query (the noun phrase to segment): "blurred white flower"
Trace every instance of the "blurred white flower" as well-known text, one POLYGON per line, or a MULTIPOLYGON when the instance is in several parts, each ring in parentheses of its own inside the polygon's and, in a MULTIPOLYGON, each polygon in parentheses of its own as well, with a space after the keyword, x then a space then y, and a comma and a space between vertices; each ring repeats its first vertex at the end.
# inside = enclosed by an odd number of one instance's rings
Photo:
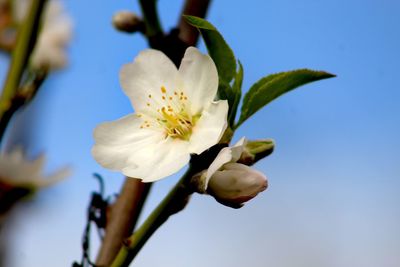
POLYGON ((21 147, 15 147, 8 153, 4 152, 0 154, 0 182, 16 187, 37 189, 50 186, 62 180, 70 175, 70 168, 64 168, 50 175, 46 176, 42 173, 44 167, 45 159, 44 154, 33 160, 29 160, 25 158, 23 151, 21 147))
POLYGON ((134 62, 123 66, 120 75, 121 84, 125 92, 130 99, 136 113, 124 117, 116 121, 104 123, 96 127, 94 134, 96 143, 92 149, 92 153, 97 162, 106 168, 120 171, 127 176, 141 179, 145 182, 155 181, 175 173, 188 163, 191 153, 199 154, 218 143, 227 126, 227 119, 228 105, 226 100, 214 101, 218 87, 218 74, 215 64, 209 56, 202 54, 193 46, 186 50, 184 57, 178 70, 169 58, 160 51, 150 49, 143 51, 135 58, 134 62))
MULTIPOLYGON (((42 27, 30 61, 31 67, 35 69, 49 69, 53 70, 63 68, 67 63, 67 59, 66 48, 72 37, 72 21, 69 15, 66 13, 61 1, 57 0, 49 0, 44 10, 42 27)), ((22 23, 27 15, 31 0, 14 0, 13 7, 15 20, 19 23, 22 23)))
POLYGON ((264 191, 267 187, 267 179, 264 174, 243 164, 237 163, 242 154, 247 142, 245 138, 242 138, 239 142, 232 147, 227 147, 222 149, 207 170, 203 175, 204 182, 202 182, 202 192, 207 192, 216 198, 219 202, 232 207, 241 207, 243 203, 255 197, 260 192, 264 191))

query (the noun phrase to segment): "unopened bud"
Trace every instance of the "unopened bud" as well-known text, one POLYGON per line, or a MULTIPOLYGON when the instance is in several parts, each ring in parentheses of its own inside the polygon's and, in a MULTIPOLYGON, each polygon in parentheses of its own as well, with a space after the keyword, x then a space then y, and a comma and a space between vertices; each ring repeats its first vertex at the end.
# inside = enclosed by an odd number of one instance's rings
POLYGON ((132 33, 143 30, 144 24, 141 18, 134 13, 129 11, 120 11, 116 13, 115 13, 112 19, 113 26, 118 30, 124 32, 132 33))
POLYGON ((266 177, 260 172, 242 164, 236 163, 227 163, 219 170, 214 173, 210 179, 207 190, 208 193, 216 198, 216 200, 225 205, 235 208, 240 208, 246 202, 253 198, 259 193, 265 190, 268 185, 266 177))
POLYGON ((268 147, 272 152, 273 142, 270 140, 254 141, 247 151, 245 156, 244 154, 247 146, 247 140, 242 137, 233 147, 223 147, 208 168, 194 175, 191 180, 191 184, 193 191, 203 194, 207 193, 213 196, 219 202, 224 205, 234 208, 238 208, 242 207, 244 202, 248 201, 267 188, 267 180, 264 174, 249 167, 238 160, 244 159, 249 161, 252 165, 258 154, 264 154, 268 147))
POLYGON ((245 146, 238 162, 248 165, 252 165, 261 159, 268 156, 273 152, 274 148, 275 145, 273 140, 269 139, 261 139, 263 140, 248 141, 245 146))

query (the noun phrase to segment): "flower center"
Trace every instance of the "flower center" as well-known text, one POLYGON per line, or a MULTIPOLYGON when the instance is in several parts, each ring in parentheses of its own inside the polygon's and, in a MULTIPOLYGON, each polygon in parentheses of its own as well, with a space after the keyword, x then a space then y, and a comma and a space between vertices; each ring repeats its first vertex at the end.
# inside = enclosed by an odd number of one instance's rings
POLYGON ((192 130, 197 120, 201 116, 197 115, 193 116, 187 107, 189 104, 188 97, 181 91, 173 91, 171 94, 163 85, 161 88, 161 98, 157 99, 150 94, 148 96, 147 109, 136 115, 140 117, 144 117, 144 122, 139 128, 150 128, 163 131, 165 135, 165 138, 171 137, 172 138, 177 138, 183 140, 189 140, 192 133, 192 130))

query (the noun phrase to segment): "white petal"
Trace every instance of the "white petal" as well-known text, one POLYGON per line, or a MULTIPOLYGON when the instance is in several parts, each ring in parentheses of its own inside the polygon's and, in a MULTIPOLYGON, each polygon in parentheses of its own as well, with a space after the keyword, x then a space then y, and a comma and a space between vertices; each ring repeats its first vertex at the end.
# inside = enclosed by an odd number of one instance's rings
POLYGON ((135 159, 131 158, 131 161, 141 163, 136 166, 128 166, 121 171, 127 176, 135 178, 140 178, 144 182, 152 182, 171 175, 177 172, 189 162, 190 156, 188 149, 188 143, 180 140, 168 139, 157 144, 150 145, 135 154, 135 159))
POLYGON ((52 70, 60 69, 66 66, 68 60, 64 48, 55 46, 50 43, 42 42, 40 39, 37 46, 34 50, 31 60, 31 66, 35 69, 48 68, 52 70))
POLYGON ((6 154, 4 154, 4 158, 6 159, 10 158, 8 159, 15 164, 18 164, 24 162, 24 151, 22 147, 23 146, 17 145, 10 151, 8 155, 6 154))
POLYGON ((205 105, 213 101, 217 93, 218 87, 218 75, 216 67, 210 56, 200 53, 198 49, 194 47, 189 47, 186 51, 181 63, 179 70, 183 80, 185 91, 190 101, 192 114, 197 114, 203 109, 205 105))
POLYGON ((98 125, 94 132, 94 138, 96 142, 92 150, 92 154, 96 161, 104 167, 114 170, 121 170, 133 163, 128 160, 133 154, 150 144, 156 143, 163 139, 163 134, 157 131, 148 129, 139 129, 143 121, 135 115, 131 114, 113 122, 108 122, 98 125))
POLYGON ((205 186, 204 190, 206 190, 208 186, 211 176, 223 166, 224 164, 232 162, 237 162, 239 159, 247 142, 247 138, 243 137, 232 147, 226 147, 221 150, 218 154, 214 160, 210 165, 206 172, 205 181, 204 186, 205 186))
POLYGON ((201 116, 193 128, 193 132, 190 139, 190 145, 189 149, 191 153, 199 154, 214 145, 218 143, 222 136, 227 126, 228 101, 224 100, 211 103, 207 109, 203 111, 201 116))
POLYGON ((57 172, 52 175, 47 177, 42 173, 43 171, 45 160, 45 155, 43 154, 33 160, 26 159, 22 149, 20 146, 17 146, 12 149, 10 153, 4 153, 0 154, 0 177, 4 183, 7 183, 14 186, 39 188, 52 185, 60 180, 65 178, 70 175, 69 168, 65 168, 57 172))
POLYGON ((182 86, 177 69, 170 59, 163 53, 157 50, 149 49, 141 52, 139 54, 135 59, 133 63, 130 63, 123 66, 120 73, 120 81, 125 93, 130 99, 132 104, 136 111, 140 111, 146 108, 148 103, 159 108, 162 102, 161 95, 161 87, 165 87, 168 95, 173 94, 174 90, 179 90, 182 86))
POLYGON ((30 164, 32 169, 32 173, 35 173, 40 174, 44 168, 45 167, 46 157, 46 156, 43 152, 42 154, 38 156, 35 160, 31 161, 30 164))
POLYGON ((36 179, 35 181, 32 181, 32 185, 35 187, 39 188, 48 187, 63 180, 69 176, 73 175, 72 174, 71 168, 67 167, 65 167, 57 171, 51 175, 46 177, 40 177, 40 179, 36 179))
POLYGON ((204 185, 204 191, 206 191, 211 177, 213 175, 225 164, 232 161, 232 151, 230 147, 224 147, 218 154, 214 160, 210 165, 206 172, 205 180, 204 185))
POLYGON ((232 154, 232 162, 237 162, 240 158, 245 147, 247 143, 247 139, 244 137, 243 137, 231 148, 232 154))

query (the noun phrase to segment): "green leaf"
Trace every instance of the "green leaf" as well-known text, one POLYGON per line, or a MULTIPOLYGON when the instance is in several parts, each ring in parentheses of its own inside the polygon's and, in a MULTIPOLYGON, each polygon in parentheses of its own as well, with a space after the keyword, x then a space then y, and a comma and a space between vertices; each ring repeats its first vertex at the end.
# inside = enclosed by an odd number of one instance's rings
POLYGON ((228 100, 229 110, 228 115, 228 119, 229 125, 233 127, 239 102, 241 97, 241 89, 243 77, 243 68, 240 62, 239 63, 239 69, 235 76, 235 79, 232 86, 230 84, 220 81, 218 89, 218 99, 224 99, 228 100))
POLYGON ((217 29, 213 25, 207 21, 201 18, 193 16, 185 15, 183 16, 189 24, 197 28, 200 32, 203 38, 206 45, 208 51, 211 57, 215 63, 217 68, 220 80, 222 80, 222 83, 230 83, 233 78, 236 74, 236 60, 233 52, 217 29))
POLYGON ((252 86, 247 93, 244 98, 239 121, 236 128, 261 108, 285 93, 305 84, 323 79, 335 77, 335 75, 322 71, 315 71, 307 69, 301 69, 297 70, 269 75, 261 79, 252 86))

